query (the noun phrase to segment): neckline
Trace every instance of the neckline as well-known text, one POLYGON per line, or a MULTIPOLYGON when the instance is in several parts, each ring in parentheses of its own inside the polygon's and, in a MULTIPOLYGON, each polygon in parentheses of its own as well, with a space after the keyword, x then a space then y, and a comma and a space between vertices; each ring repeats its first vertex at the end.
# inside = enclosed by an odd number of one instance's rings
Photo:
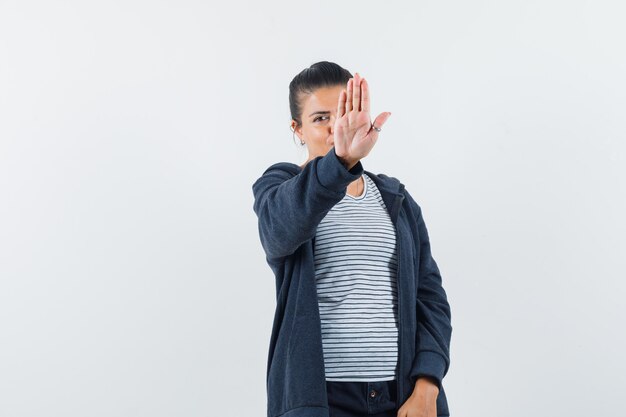
POLYGON ((361 195, 357 196, 356 197, 351 195, 346 192, 346 196, 353 200, 361 200, 365 197, 368 190, 368 182, 365 175, 364 172, 361 176, 363 183, 364 187, 362 192, 361 195))

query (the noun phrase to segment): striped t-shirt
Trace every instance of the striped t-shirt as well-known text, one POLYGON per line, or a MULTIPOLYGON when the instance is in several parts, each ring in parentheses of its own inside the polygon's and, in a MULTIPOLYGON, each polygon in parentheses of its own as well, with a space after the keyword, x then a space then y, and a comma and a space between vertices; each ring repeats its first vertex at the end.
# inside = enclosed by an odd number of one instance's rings
POLYGON ((326 381, 383 381, 396 379, 398 331, 397 318, 397 289, 396 282, 397 264, 395 246, 396 240, 395 229, 378 189, 369 176, 364 173, 364 191, 359 197, 347 195, 330 210, 318 226, 314 241, 316 282, 320 314, 326 377, 326 381))

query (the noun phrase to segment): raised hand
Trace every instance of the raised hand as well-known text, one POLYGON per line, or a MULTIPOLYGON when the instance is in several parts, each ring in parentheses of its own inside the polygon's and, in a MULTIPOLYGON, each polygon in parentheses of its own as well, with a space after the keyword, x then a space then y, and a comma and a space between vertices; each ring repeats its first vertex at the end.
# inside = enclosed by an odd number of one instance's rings
MULTIPOLYGON (((337 114, 334 126, 334 145, 336 154, 350 166, 369 154, 378 139, 379 132, 372 128, 372 123, 370 117, 370 100, 369 87, 366 80, 355 73, 355 77, 350 79, 347 84, 347 91, 342 89, 338 101, 337 114)), ((379 128, 383 126, 391 114, 390 112, 383 112, 375 119, 373 125, 379 128)))

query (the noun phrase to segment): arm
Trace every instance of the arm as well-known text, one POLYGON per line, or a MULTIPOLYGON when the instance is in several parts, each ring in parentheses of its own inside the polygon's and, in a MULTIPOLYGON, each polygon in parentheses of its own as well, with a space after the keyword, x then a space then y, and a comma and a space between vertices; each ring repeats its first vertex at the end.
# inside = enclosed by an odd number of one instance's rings
POLYGON ((318 225, 331 208, 345 196, 348 185, 364 172, 360 161, 345 162, 350 165, 344 165, 333 148, 324 156, 317 157, 309 162, 300 173, 294 176, 281 170, 269 168, 253 185, 254 201, 253 208, 258 217, 258 225, 261 242, 268 258, 280 258, 294 253, 299 246, 314 237, 318 225))
POLYGON ((414 212, 417 216, 417 223, 420 245, 419 249, 420 257, 417 296, 417 335, 419 343, 416 349, 416 354, 410 374, 411 379, 414 385, 419 377, 426 377, 435 383, 440 391, 443 378, 447 374, 450 362, 449 351, 452 330, 451 321, 451 312, 446 293, 442 285, 442 280, 438 266, 432 255, 428 233, 420 207, 407 192, 407 196, 414 212))

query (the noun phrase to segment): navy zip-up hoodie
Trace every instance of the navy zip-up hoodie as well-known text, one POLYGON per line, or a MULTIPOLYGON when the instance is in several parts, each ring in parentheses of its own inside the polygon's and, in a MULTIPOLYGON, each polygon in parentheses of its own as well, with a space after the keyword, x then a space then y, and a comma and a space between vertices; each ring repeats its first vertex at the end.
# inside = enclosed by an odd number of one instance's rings
POLYGON ((327 154, 311 160, 302 168, 293 163, 279 162, 268 167, 252 186, 254 197, 253 209, 257 216, 260 239, 268 263, 276 278, 276 307, 269 347, 266 377, 267 401, 267 417, 329 417, 319 310, 315 277, 313 240, 318 225, 333 206, 344 198, 349 184, 365 173, 376 183, 396 230, 398 310, 399 329, 398 334, 397 403, 398 409, 411 395, 418 376, 432 376, 440 387, 436 403, 438 416, 450 416, 442 381, 450 365, 449 350, 452 329, 450 308, 437 264, 432 257, 427 229, 419 206, 397 178, 364 170, 360 161, 349 170, 340 162, 333 146, 327 154))

